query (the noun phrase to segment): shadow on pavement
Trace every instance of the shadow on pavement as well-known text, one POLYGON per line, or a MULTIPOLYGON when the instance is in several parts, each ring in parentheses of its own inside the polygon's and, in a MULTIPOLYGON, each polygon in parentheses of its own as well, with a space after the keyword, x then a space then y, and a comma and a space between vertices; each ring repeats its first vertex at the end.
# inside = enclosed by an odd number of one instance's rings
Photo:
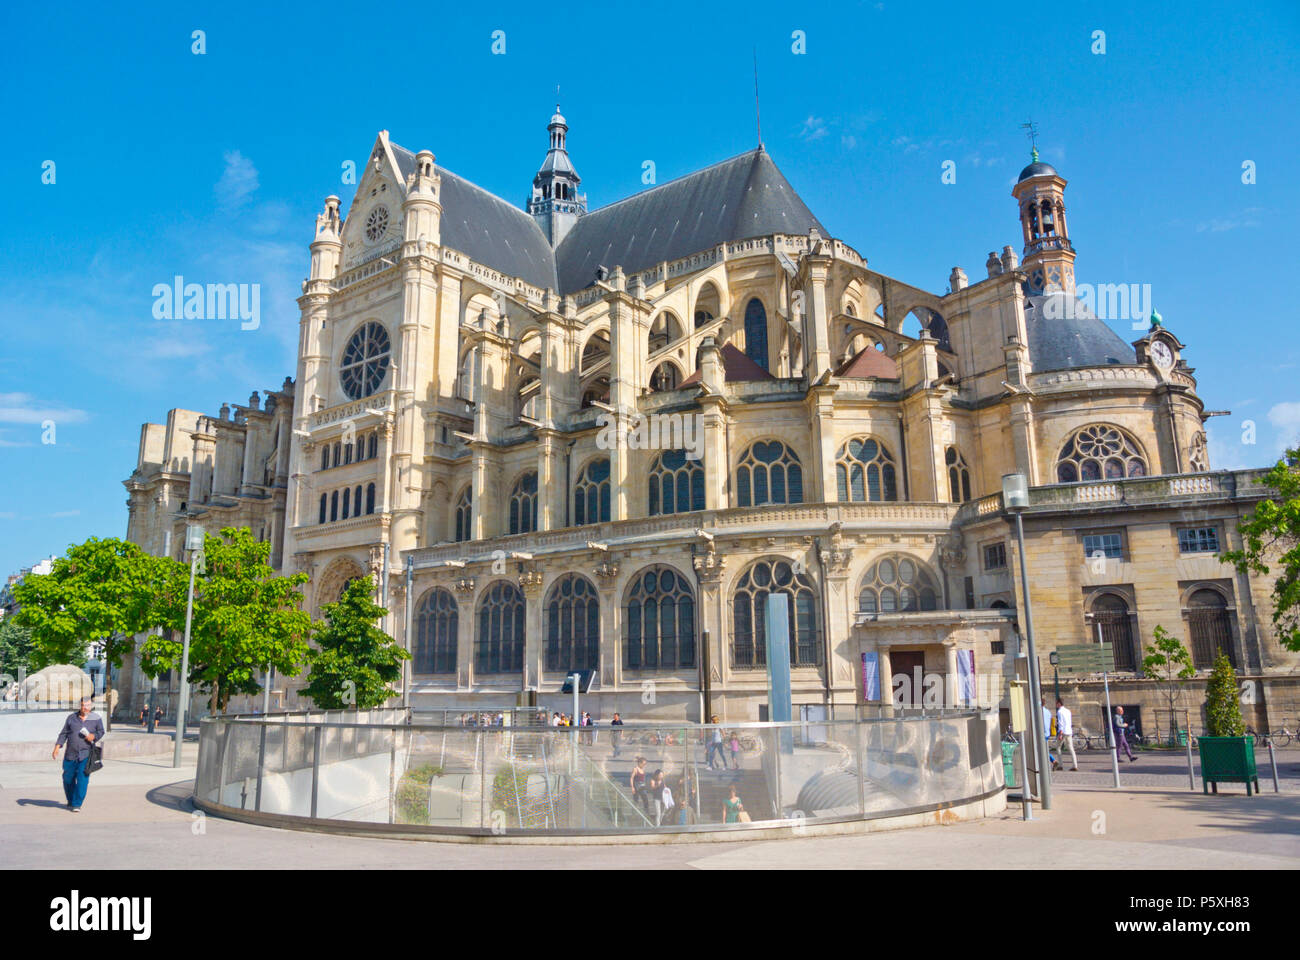
POLYGON ((155 805, 180 812, 189 813, 195 809, 192 802, 194 780, 186 780, 153 788, 146 793, 146 800, 155 805))
POLYGON ((47 800, 41 799, 20 798, 15 801, 18 806, 33 806, 49 808, 66 808, 68 804, 64 801, 47 800))

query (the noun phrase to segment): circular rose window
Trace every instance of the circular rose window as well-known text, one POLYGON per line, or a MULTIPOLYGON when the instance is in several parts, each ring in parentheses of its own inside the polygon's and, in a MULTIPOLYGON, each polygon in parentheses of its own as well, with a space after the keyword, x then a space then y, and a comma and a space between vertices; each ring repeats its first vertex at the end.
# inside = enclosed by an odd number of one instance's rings
POLYGON ((365 234, 368 241, 373 243, 382 238, 387 231, 389 223, 389 215, 386 207, 381 205, 374 208, 370 213, 366 221, 365 234))
POLYGON ((355 400, 369 396, 376 392, 384 381, 390 362, 390 339, 384 327, 377 322, 369 322, 354 333, 348 343, 343 355, 340 367, 340 380, 344 391, 348 397, 355 400))

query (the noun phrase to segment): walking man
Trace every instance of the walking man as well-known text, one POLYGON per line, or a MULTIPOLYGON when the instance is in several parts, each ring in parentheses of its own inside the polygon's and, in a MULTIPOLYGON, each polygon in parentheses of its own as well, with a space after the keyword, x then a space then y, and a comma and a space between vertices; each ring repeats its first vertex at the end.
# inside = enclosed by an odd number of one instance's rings
MULTIPOLYGON (((611 730, 611 738, 613 749, 613 758, 619 757, 621 742, 621 731, 617 729, 611 730)), ((619 713, 615 712, 611 721, 611 728, 619 728, 624 725, 619 713)))
POLYGON ((102 740, 104 733, 104 725, 102 719, 92 711, 93 701, 88 697, 82 697, 78 712, 69 714, 59 735, 51 757, 57 759, 59 748, 67 744, 63 764, 63 783, 68 809, 72 812, 78 812, 86 796, 88 785, 88 774, 86 770, 91 754, 92 744, 102 740))
POLYGON ((1122 706, 1116 706, 1114 715, 1113 726, 1117 749, 1123 749, 1131 763, 1136 760, 1127 741, 1126 732, 1129 726, 1124 717, 1124 711, 1122 706))
MULTIPOLYGON (((1057 697, 1056 704, 1057 728, 1057 747, 1058 755, 1063 756, 1064 749, 1068 747, 1072 761, 1072 771, 1078 771, 1077 758, 1072 739, 1072 712, 1066 707, 1061 699, 1057 697)), ((1058 758, 1057 769, 1062 769, 1058 758)))
POLYGON ((726 770, 726 760, 723 748, 723 739, 721 730, 716 725, 720 723, 718 715, 713 715, 710 722, 716 726, 709 734, 706 761, 710 770, 714 770, 714 759, 715 751, 722 768, 726 770))

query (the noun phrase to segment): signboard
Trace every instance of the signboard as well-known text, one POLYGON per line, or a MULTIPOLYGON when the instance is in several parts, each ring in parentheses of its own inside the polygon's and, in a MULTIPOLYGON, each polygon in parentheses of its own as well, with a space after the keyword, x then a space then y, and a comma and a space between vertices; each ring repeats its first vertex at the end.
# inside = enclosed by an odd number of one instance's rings
POLYGON ((879 656, 875 650, 861 653, 862 668, 863 699, 868 702, 880 700, 879 656))
POLYGON ((1067 645, 1056 648, 1059 655, 1059 670, 1064 673, 1091 673, 1114 672, 1114 662, 1113 643, 1088 643, 1086 644, 1067 645))

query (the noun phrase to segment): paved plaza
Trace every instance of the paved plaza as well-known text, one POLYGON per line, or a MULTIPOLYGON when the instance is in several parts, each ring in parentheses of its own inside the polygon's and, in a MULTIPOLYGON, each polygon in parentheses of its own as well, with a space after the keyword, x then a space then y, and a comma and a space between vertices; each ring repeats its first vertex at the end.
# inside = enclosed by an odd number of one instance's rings
POLYGON ((982 821, 854 836, 812 837, 740 843, 606 846, 468 844, 364 839, 258 827, 194 813, 190 800, 197 746, 186 744, 183 768, 172 769, 169 756, 115 761, 94 775, 87 803, 79 815, 63 809, 58 762, 0 764, 0 859, 8 868, 346 868, 648 868, 746 869, 765 868, 1008 868, 1021 867, 1117 869, 1144 868, 1248 869, 1300 867, 1300 750, 1279 751, 1285 790, 1275 795, 1267 766, 1260 769, 1263 794, 1247 798, 1241 785, 1227 785, 1218 796, 1188 791, 1185 756, 1142 753, 1138 762, 1122 764, 1123 788, 1108 788, 1109 764, 1104 753, 1083 754, 1080 772, 1060 774, 1052 811, 1034 810, 1035 821, 1022 823, 1017 802, 1002 815, 982 821))

